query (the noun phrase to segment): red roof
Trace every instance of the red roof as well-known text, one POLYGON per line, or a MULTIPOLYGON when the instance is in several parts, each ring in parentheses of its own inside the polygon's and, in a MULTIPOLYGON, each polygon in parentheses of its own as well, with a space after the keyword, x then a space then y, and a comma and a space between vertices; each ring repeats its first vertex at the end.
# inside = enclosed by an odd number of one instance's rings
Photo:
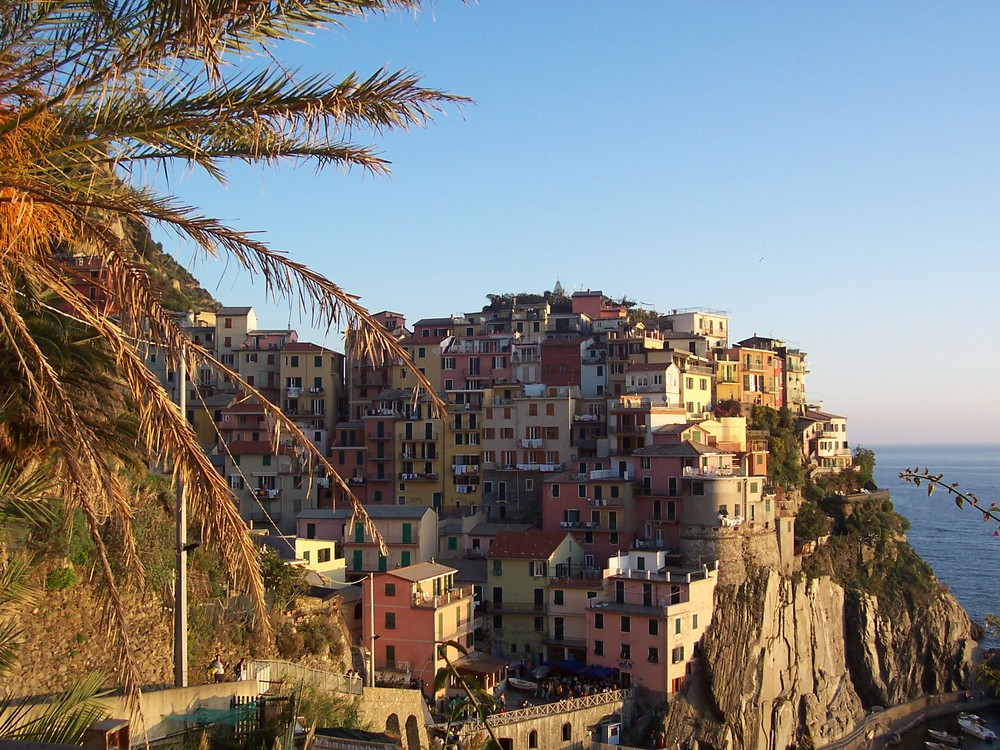
POLYGON ((521 531, 500 531, 495 536, 489 550, 488 557, 493 558, 514 558, 538 560, 548 560, 569 533, 567 532, 521 531))

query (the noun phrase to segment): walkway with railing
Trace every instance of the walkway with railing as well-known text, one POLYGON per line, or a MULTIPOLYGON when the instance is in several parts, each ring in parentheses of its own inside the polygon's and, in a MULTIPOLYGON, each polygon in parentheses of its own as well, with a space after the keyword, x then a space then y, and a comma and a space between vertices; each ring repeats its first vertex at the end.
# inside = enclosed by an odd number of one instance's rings
MULTIPOLYGON (((472 733, 484 731, 486 723, 492 727, 496 727, 547 716, 560 715, 576 710, 623 703, 633 698, 633 690, 623 689, 574 698, 507 711, 487 717, 486 722, 466 720, 463 725, 463 733, 472 733)), ((447 724, 437 724, 437 728, 445 728, 447 724)))
POLYGON ((249 664, 249 675, 251 679, 256 679, 264 685, 280 685, 296 686, 304 684, 315 685, 346 694, 362 695, 362 680, 359 674, 350 675, 308 667, 286 661, 272 660, 251 660, 249 664))

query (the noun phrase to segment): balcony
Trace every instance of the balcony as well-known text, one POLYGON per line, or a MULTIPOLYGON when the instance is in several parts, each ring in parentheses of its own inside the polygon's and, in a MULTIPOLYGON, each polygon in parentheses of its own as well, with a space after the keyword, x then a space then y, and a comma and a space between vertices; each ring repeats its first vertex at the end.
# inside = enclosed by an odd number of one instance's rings
POLYGON ((480 469, 480 465, 453 464, 452 467, 453 474, 457 476, 469 474, 478 474, 480 469))
POLYGON ((603 421, 603 417, 597 415, 591 414, 579 414, 573 416, 573 420, 577 422, 584 422, 597 423, 603 421))
POLYGON ((402 481, 435 481, 439 478, 437 473, 408 473, 400 472, 398 478, 402 481))
POLYGON ((564 468, 564 464, 547 464, 526 463, 522 464, 516 464, 516 469, 522 471, 529 471, 552 472, 562 471, 564 468))
POLYGON ((636 478, 634 470, 603 469, 605 470, 594 470, 589 473, 589 480, 613 480, 618 479, 632 481, 636 478))
POLYGON ((324 393, 324 388, 320 386, 321 387, 310 387, 309 389, 309 393, 312 394, 320 394, 324 393))
POLYGON ((258 500, 276 500, 281 498, 281 489, 256 488, 252 490, 253 496, 258 500))
POLYGON ((587 500, 588 505, 595 507, 621 507, 623 504, 623 498, 619 497, 615 498, 592 498, 588 497, 587 500))
POLYGON ((426 592, 418 592, 414 594, 413 606, 421 608, 430 608, 435 609, 447 604, 460 601, 464 599, 471 599, 474 594, 474 590, 472 586, 466 587, 457 587, 438 595, 434 595, 426 592))
POLYGON ((348 478, 348 483, 353 484, 363 484, 366 480, 364 476, 353 476, 348 478))
POLYGON ((486 605, 486 611, 491 613, 518 614, 545 613, 545 602, 539 603, 507 602, 501 602, 489 601, 485 603, 486 605))
POLYGON ((545 443, 545 440, 541 438, 523 438, 518 441, 519 446, 525 448, 530 448, 535 449, 544 447, 545 443))
POLYGON ((695 467, 683 467, 683 477, 710 478, 747 477, 746 471, 742 468, 724 467, 719 467, 711 469, 703 469, 695 467))
POLYGON ((392 440, 394 436, 390 433, 386 433, 380 434, 376 432, 368 432, 367 436, 369 440, 392 440))
POLYGON ((293 399, 299 397, 304 390, 300 387, 286 387, 285 392, 286 398, 293 399))
POLYGON ((602 528, 601 523, 594 521, 572 521, 566 520, 560 522, 560 528, 567 529, 599 530, 602 528))

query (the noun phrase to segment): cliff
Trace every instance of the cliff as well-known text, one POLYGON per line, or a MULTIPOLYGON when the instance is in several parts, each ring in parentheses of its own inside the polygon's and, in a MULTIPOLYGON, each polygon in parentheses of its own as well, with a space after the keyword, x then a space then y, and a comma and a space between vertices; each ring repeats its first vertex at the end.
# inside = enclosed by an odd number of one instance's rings
POLYGON ((693 676, 685 694, 671 704, 664 723, 668 739, 695 740, 700 747, 741 750, 776 750, 794 746, 808 734, 817 746, 846 734, 872 705, 894 705, 930 693, 962 689, 966 682, 976 629, 960 605, 940 587, 927 597, 904 603, 847 590, 827 576, 817 578, 787 577, 765 568, 749 574, 744 581, 717 588, 716 613, 701 652, 698 673, 693 676))

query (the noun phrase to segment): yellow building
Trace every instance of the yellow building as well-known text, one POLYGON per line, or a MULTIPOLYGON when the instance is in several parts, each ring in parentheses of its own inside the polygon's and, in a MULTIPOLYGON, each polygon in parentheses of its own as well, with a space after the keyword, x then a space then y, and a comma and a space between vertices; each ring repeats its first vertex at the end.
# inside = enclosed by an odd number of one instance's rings
POLYGON ((549 599, 550 579, 565 571, 578 571, 584 569, 585 555, 583 547, 567 532, 519 531, 503 531, 496 534, 487 557, 487 605, 492 653, 496 656, 519 657, 528 662, 539 663, 544 653, 544 643, 549 637, 547 610, 549 599))

